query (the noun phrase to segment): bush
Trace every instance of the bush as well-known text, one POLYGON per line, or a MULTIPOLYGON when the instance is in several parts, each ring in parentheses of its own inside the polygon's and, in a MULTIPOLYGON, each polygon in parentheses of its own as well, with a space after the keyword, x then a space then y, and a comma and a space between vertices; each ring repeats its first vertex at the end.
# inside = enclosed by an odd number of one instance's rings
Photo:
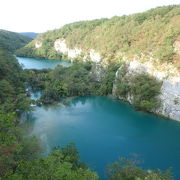
POLYGON ((45 158, 39 158, 32 161, 22 161, 19 165, 14 172, 9 172, 5 177, 5 179, 9 180, 13 179, 24 180, 24 179, 29 180, 52 179, 57 180, 96 180, 98 179, 98 175, 94 172, 93 172, 84 165, 79 159, 80 159, 77 151, 74 145, 68 145, 67 147, 63 148, 55 148, 54 151, 45 158))
POLYGON ((115 79, 115 75, 117 71, 120 66, 120 64, 118 63, 111 63, 106 69, 104 73, 105 74, 101 81, 98 93, 101 95, 105 95, 112 94, 112 90, 114 81, 115 79))
POLYGON ((160 106, 160 102, 158 98, 156 97, 160 94, 161 82, 157 81, 154 77, 152 77, 147 74, 137 74, 132 77, 127 77, 125 76, 120 79, 117 85, 116 94, 118 96, 120 96, 124 98, 126 100, 129 94, 132 98, 132 102, 131 103, 139 110, 143 110, 149 112, 153 110, 154 110, 160 106))
POLYGON ((169 169, 165 171, 157 170, 144 170, 140 167, 136 166, 138 165, 138 161, 133 159, 123 158, 120 159, 120 160, 111 164, 107 167, 107 174, 109 179, 112 180, 172 180, 173 178, 169 169))

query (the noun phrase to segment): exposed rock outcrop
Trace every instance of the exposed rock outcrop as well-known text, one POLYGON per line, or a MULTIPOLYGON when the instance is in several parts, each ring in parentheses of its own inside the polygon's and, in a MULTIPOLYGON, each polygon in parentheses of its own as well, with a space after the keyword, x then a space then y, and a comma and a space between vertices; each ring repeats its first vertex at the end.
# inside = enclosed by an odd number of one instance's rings
POLYGON ((174 49, 174 52, 179 55, 180 55, 180 40, 176 40, 173 45, 174 49))
POLYGON ((89 60, 93 62, 94 62, 91 74, 93 79, 96 81, 100 81, 103 76, 103 69, 101 61, 101 57, 99 53, 98 53, 93 49, 88 50, 90 51, 84 52, 83 51, 83 50, 79 48, 70 49, 67 45, 65 40, 63 39, 57 39, 54 43, 54 47, 56 51, 61 53, 67 55, 69 59, 80 58, 80 55, 83 61, 89 60), (83 56, 82 54, 83 52, 83 56))
POLYGON ((42 41, 36 41, 35 44, 35 48, 39 48, 42 47, 42 41))
POLYGON ((54 42, 54 46, 55 50, 61 53, 66 55, 70 58, 72 59, 75 58, 79 57, 82 53, 84 54, 83 57, 84 62, 87 58, 88 59, 96 63, 100 63, 101 62, 101 58, 100 54, 93 49, 88 50, 90 51, 85 52, 84 53, 82 49, 76 47, 72 49, 68 48, 67 44, 66 43, 65 39, 58 39, 54 42))
POLYGON ((63 54, 65 54, 70 58, 76 58, 77 56, 81 54, 82 50, 77 48, 72 49, 68 48, 66 43, 65 40, 59 39, 58 39, 54 42, 54 46, 55 50, 63 54))
MULTIPOLYGON (((152 62, 148 62, 142 63, 137 60, 134 59, 134 60, 128 63, 126 63, 127 69, 125 76, 127 77, 131 77, 135 75, 136 74, 146 73, 156 78, 157 80, 162 81, 161 92, 161 93, 158 98, 160 98, 161 102, 161 104, 160 108, 155 110, 154 113, 156 113, 175 120, 180 121, 180 75, 178 71, 172 66, 171 65, 155 66, 152 62)), ((115 82, 113 88, 113 94, 115 95, 117 84, 119 78, 123 78, 121 76, 122 67, 120 67, 116 73, 116 77, 115 82)), ((123 99, 127 101, 132 104, 132 98, 130 94, 126 99, 123 98, 125 97, 119 97, 117 98, 123 99)))

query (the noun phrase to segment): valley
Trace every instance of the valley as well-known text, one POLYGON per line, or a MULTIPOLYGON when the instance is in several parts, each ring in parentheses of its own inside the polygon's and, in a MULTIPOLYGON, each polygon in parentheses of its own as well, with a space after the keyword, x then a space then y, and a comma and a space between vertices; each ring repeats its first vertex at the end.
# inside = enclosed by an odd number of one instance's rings
POLYGON ((81 21, 67 24, 59 28, 41 33, 16 33, 0 29, 0 170, 0 180, 38 180, 42 179, 65 180, 153 180, 180 180, 179 165, 180 144, 178 140, 180 128, 180 5, 170 5, 155 8, 139 13, 108 18, 81 21))

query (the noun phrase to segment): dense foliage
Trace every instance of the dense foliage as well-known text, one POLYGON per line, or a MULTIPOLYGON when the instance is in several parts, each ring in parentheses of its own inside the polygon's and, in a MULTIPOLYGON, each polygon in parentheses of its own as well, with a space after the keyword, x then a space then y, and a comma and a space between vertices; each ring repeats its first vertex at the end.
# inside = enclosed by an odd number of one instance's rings
POLYGON ((98 88, 98 93, 101 95, 108 95, 112 94, 113 86, 113 84, 115 80, 115 75, 118 69, 122 64, 118 63, 111 63, 104 71, 104 76, 102 78, 99 89, 98 88))
POLYGON ((137 74, 139 75, 135 75, 131 80, 132 84, 131 82, 130 89, 131 93, 133 96, 133 105, 137 108, 142 110, 149 111, 154 110, 159 107, 160 103, 158 98, 157 97, 160 93, 161 86, 161 82, 160 82, 153 77, 150 76, 146 74, 137 74))
POLYGON ((13 55, 10 54, 7 50, 0 48, 0 109, 4 112, 23 112, 29 110, 29 107, 30 103, 26 95, 24 83, 24 74, 22 69, 13 55))
POLYGON ((78 62, 79 63, 74 63, 72 66, 68 67, 57 66, 54 70, 27 70, 27 81, 30 87, 31 86, 33 89, 38 90, 43 90, 42 96, 40 101, 47 104, 59 101, 63 98, 66 97, 79 96, 86 95, 95 94, 98 92, 97 90, 99 86, 100 86, 98 81, 97 83, 93 78, 91 71, 93 65, 89 62, 84 63, 78 62))
POLYGON ((116 93, 115 91, 116 96, 126 100, 126 99, 130 99, 133 106, 138 109, 141 110, 149 112, 157 109, 160 105, 160 103, 159 98, 157 98, 160 93, 161 85, 162 83, 154 78, 145 73, 132 75, 131 76, 127 75, 126 74, 126 67, 124 64, 122 67, 121 65, 121 70, 119 73, 119 77, 116 83, 116 93))
POLYGON ((10 180, 15 179, 22 180, 26 179, 27 180, 38 180, 42 179, 42 180, 46 179, 59 180, 97 180, 98 178, 97 174, 89 170, 86 166, 86 165, 80 162, 78 153, 74 145, 70 144, 71 145, 67 145, 67 147, 63 148, 55 148, 53 152, 45 158, 40 158, 30 161, 21 161, 17 169, 12 174, 11 172, 5 176, 5 179, 10 180))
POLYGON ((34 137, 29 137, 25 136, 25 131, 17 124, 19 123, 14 120, 18 119, 14 113, 8 114, 1 112, 0 115, 0 166, 0 179, 4 177, 7 173, 12 172, 19 166, 21 161, 29 161, 33 159, 37 158, 40 152, 40 142, 34 137))
POLYGON ((0 29, 0 47, 2 47, 11 52, 13 52, 18 49, 24 46, 32 40, 31 38, 21 35, 17 33, 12 32, 3 30, 0 29))
POLYGON ((118 17, 116 16, 110 19, 102 19, 90 21, 85 21, 68 24, 59 29, 40 34, 36 39, 29 44, 23 48, 17 51, 18 56, 40 57, 49 58, 59 58, 63 55, 58 56, 53 47, 55 39, 65 39, 67 44, 70 49, 75 47, 83 49, 84 54, 90 50, 90 49, 94 49, 101 54, 102 58, 111 61, 116 61, 123 56, 130 57, 136 55, 140 57, 144 54, 146 56, 152 56, 159 59, 163 62, 168 62, 179 59, 179 56, 175 55, 173 49, 173 44, 175 40, 180 38, 180 5, 170 6, 156 8, 145 12, 131 15, 118 17), (37 49, 35 47, 35 42, 42 42, 42 47, 37 49))
POLYGON ((79 96, 88 95, 111 95, 112 93, 113 83, 115 79, 115 74, 120 65, 121 64, 115 64, 113 63, 103 70, 103 75, 100 81, 97 80, 97 72, 93 71, 96 65, 91 62, 75 62, 72 66, 68 67, 57 66, 54 70, 26 70, 27 81, 30 87, 35 90, 42 90, 42 96, 39 102, 44 103, 48 103, 46 104, 57 102, 61 100, 65 97, 79 96))
POLYGON ((140 167, 138 167, 138 161, 133 159, 123 158, 120 159, 120 160, 109 165, 107 169, 107 174, 110 180, 172 180, 173 178, 170 172, 170 170, 163 171, 159 170, 144 170, 140 167))
POLYGON ((40 147, 38 140, 34 137, 29 137, 25 136, 25 132, 19 125, 19 115, 24 112, 28 111, 30 107, 30 102, 26 95, 25 90, 23 74, 24 74, 22 69, 13 55, 8 52, 7 50, 0 48, 0 170, 0 179, 10 172, 15 170, 19 165, 19 161, 24 160, 24 161, 33 159, 37 157, 39 153, 40 147))

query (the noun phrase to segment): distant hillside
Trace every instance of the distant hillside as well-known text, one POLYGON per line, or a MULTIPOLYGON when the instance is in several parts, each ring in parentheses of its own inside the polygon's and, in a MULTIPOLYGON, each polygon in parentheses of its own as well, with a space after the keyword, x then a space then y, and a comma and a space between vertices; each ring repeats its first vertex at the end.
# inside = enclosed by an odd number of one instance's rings
POLYGON ((13 52, 18 49, 24 46, 32 40, 31 38, 21 35, 20 34, 0 29, 0 46, 4 48, 5 49, 6 49, 11 52, 13 52))
POLYGON ((39 33, 31 32, 20 32, 19 34, 26 36, 32 39, 36 38, 38 34, 39 33))
POLYGON ((173 45, 175 41, 180 39, 180 5, 169 6, 154 8, 143 13, 139 13, 131 15, 118 17, 114 17, 110 19, 101 19, 89 21, 85 21, 68 24, 59 29, 40 34, 37 38, 23 48, 17 51, 17 54, 21 56, 36 57, 53 59, 59 57, 57 53, 74 57, 78 55, 82 57, 92 56, 96 56, 95 51, 99 54, 101 60, 108 62, 116 61, 124 57, 131 59, 135 56, 141 57, 144 56, 150 56, 163 62, 179 62, 180 58, 178 54, 175 54, 173 45))

